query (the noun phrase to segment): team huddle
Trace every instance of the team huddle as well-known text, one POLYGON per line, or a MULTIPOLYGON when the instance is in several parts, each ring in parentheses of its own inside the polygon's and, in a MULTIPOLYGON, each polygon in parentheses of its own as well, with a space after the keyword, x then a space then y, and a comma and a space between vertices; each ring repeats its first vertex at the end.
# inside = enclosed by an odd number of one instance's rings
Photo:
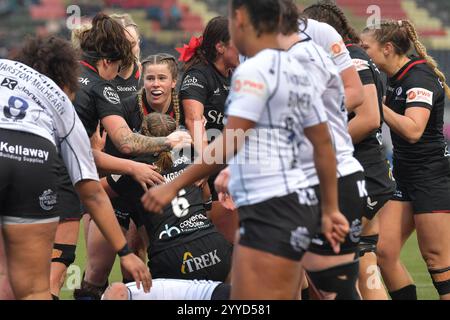
POLYGON ((140 59, 139 30, 129 15, 97 14, 90 23, 73 30, 71 43, 55 36, 30 38, 13 60, 0 59, 0 299, 58 299, 68 267, 74 262, 81 220, 86 243, 86 264, 80 288, 74 291, 75 300, 192 300, 265 299, 388 300, 417 300, 417 288, 400 258, 402 247, 415 229, 419 248, 440 299, 450 300, 450 157, 443 134, 445 99, 450 93, 445 77, 420 41, 412 22, 387 20, 356 33, 339 7, 323 0, 300 11, 293 0, 229 0, 229 16, 210 19, 202 35, 178 50, 180 58, 162 52, 140 59), (389 127, 393 146, 393 169, 386 157, 381 128, 383 123, 389 127), (123 283, 107 283, 117 254, 120 258, 123 283))

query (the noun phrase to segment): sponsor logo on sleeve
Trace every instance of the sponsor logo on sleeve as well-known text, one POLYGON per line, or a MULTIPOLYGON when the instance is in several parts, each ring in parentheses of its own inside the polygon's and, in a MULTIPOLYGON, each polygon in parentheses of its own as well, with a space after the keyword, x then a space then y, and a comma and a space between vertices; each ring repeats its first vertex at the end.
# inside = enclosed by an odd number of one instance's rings
POLYGON ((199 83, 197 78, 194 76, 187 75, 184 79, 180 90, 183 91, 188 89, 189 88, 194 86, 203 89, 205 88, 203 84, 199 83))
POLYGON ((423 88, 413 88, 409 90, 408 90, 406 94, 407 94, 407 99, 406 103, 411 103, 418 102, 425 103, 431 105, 433 104, 433 92, 423 88))
POLYGON ((370 70, 369 62, 365 60, 361 59, 352 59, 353 63, 355 67, 358 72, 366 70, 370 70))
POLYGON ((331 57, 334 58, 341 55, 342 54, 344 54, 346 50, 344 42, 341 39, 341 41, 333 43, 330 47, 330 49, 331 57))
POLYGON ((120 98, 116 91, 111 87, 105 87, 103 91, 103 94, 106 100, 111 103, 114 104, 119 104, 120 102, 120 98))

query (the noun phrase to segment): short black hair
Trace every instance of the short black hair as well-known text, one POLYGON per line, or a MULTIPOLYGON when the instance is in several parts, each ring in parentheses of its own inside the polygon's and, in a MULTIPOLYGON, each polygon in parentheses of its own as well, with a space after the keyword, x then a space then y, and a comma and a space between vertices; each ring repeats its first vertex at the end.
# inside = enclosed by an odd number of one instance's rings
POLYGON ((78 64, 79 57, 71 43, 57 36, 51 36, 49 37, 31 37, 26 40, 24 45, 18 53, 13 59, 27 65, 35 70, 51 79, 63 90, 65 86, 72 92, 76 92, 78 89, 79 63, 78 64))
POLYGON ((257 32, 258 36, 264 33, 276 33, 280 30, 281 7, 279 0, 231 0, 231 6, 232 10, 237 9, 243 6, 246 8, 249 14, 252 24, 257 32))

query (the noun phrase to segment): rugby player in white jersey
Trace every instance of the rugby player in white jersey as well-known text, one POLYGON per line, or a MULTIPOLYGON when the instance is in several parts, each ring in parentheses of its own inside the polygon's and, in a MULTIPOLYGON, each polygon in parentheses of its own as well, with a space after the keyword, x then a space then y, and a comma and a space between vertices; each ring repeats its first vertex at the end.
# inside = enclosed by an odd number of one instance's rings
MULTIPOLYGON (((311 283, 323 299, 360 299, 356 286, 356 281, 358 277, 358 261, 355 255, 357 251, 361 229, 361 218, 366 195, 362 165, 353 157, 353 144, 347 128, 347 113, 344 103, 344 88, 337 68, 325 51, 308 37, 300 37, 298 33, 298 13, 295 3, 290 0, 282 0, 282 16, 281 31, 278 38, 280 45, 297 59, 302 61, 308 73, 315 77, 315 86, 320 93, 320 97, 325 107, 334 149, 336 154, 338 185, 339 208, 346 217, 351 228, 346 240, 341 246, 341 250, 337 255, 331 248, 324 237, 320 235, 314 238, 308 252, 304 258, 303 263, 311 283)), ((314 163, 312 145, 306 140, 300 148, 300 156, 302 168, 311 186, 318 190, 319 181, 314 163)))
POLYGON ((242 55, 249 57, 233 74, 232 88, 227 103, 227 123, 222 136, 218 137, 206 150, 202 158, 170 183, 150 189, 143 198, 143 205, 147 210, 158 212, 177 195, 178 190, 222 168, 224 163, 237 153, 229 167, 231 172, 230 190, 239 212, 240 220, 240 238, 234 249, 231 299, 295 299, 300 276, 301 266, 300 262, 310 243, 320 226, 316 195, 301 168, 299 152, 303 140, 307 137, 314 147, 314 158, 321 184, 322 231, 331 243, 335 253, 339 251, 339 243, 343 241, 348 231, 348 223, 338 208, 335 157, 327 124, 325 111, 312 80, 303 65, 279 47, 277 37, 279 30, 281 7, 278 0, 231 0, 230 5, 230 33, 234 43, 242 55), (216 159, 207 158, 207 155, 215 155, 216 159), (244 141, 243 132, 247 134, 244 141))
POLYGON ((85 130, 78 117, 70 100, 77 86, 77 57, 70 44, 64 40, 54 37, 44 39, 34 38, 27 42, 15 61, 0 59, 0 75, 3 80, 0 86, 0 100, 2 107, 0 111, 0 217, 1 237, 5 247, 5 257, 0 257, 0 261, 6 261, 7 273, 14 297, 18 299, 51 299, 50 288, 50 266, 53 242, 60 215, 55 211, 57 202, 58 173, 55 169, 56 153, 60 152, 80 198, 104 234, 120 257, 122 265, 131 272, 138 283, 142 282, 147 292, 151 284, 150 274, 143 262, 129 251, 114 214, 110 201, 98 181, 98 175, 90 147, 90 143, 85 130))

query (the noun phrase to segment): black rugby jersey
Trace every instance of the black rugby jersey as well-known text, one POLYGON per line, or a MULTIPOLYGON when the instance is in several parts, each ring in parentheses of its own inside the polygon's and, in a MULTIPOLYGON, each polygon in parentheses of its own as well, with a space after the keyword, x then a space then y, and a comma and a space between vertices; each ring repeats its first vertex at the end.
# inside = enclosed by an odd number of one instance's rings
POLYGON ((398 114, 404 115, 407 108, 412 107, 421 107, 429 109, 431 113, 423 135, 417 143, 411 144, 403 139, 391 130, 392 141, 394 148, 394 175, 396 179, 409 180, 417 180, 432 179, 449 173, 450 169, 447 146, 443 134, 443 121, 445 101, 445 93, 443 85, 435 74, 427 64, 425 60, 411 56, 411 60, 389 79, 386 96, 386 105, 398 114))
POLYGON ((116 90, 119 95, 121 100, 122 100, 135 94, 141 89, 142 85, 140 82, 140 72, 139 67, 137 63, 135 63, 133 71, 131 75, 127 80, 123 78, 118 75, 113 81, 112 79, 112 84, 115 86, 116 90))
MULTIPOLYGON (((151 213, 144 210, 141 204, 140 199, 145 192, 142 188, 131 176, 121 176, 118 180, 116 176, 107 176, 108 183, 115 192, 131 203, 137 203, 140 211, 141 217, 147 231, 150 242, 148 255, 151 257, 165 249, 186 243, 216 231, 210 220, 208 219, 204 205, 202 190, 194 185, 185 188, 179 191, 178 196, 168 205, 163 210, 163 214, 151 213)), ((167 182, 171 181, 181 174, 191 162, 189 158, 184 155, 175 160, 172 168, 166 171, 161 173, 167 182)), ((147 156, 134 159, 137 161, 151 164, 157 161, 157 157, 153 156, 147 156)))
MULTIPOLYGON (((383 120, 382 100, 384 95, 385 87, 382 81, 380 71, 367 54, 360 46, 353 44, 346 44, 347 48, 360 77, 362 84, 365 85, 374 84, 376 88, 378 99, 378 106, 380 114, 380 127, 374 131, 362 141, 354 146, 355 150, 354 155, 363 166, 386 160, 382 143, 382 132, 381 127, 383 120)), ((349 120, 354 119, 355 115, 353 112, 349 114, 349 120)))
MULTIPOLYGON (((204 115, 207 122, 205 128, 206 130, 215 129, 222 131, 224 126, 223 122, 224 118, 225 103, 229 93, 231 78, 231 74, 229 77, 225 77, 216 69, 214 65, 210 63, 211 64, 198 64, 192 67, 184 74, 180 92, 180 101, 187 99, 196 100, 204 105, 204 115)), ((211 142, 211 137, 208 133, 208 142, 211 142)))
POLYGON ((123 112, 120 97, 116 91, 114 85, 110 82, 101 78, 96 69, 88 63, 81 61, 81 66, 82 72, 79 79, 80 87, 76 94, 74 102, 75 109, 87 132, 90 138, 96 130, 99 120, 111 115, 117 115, 123 117, 123 112))

